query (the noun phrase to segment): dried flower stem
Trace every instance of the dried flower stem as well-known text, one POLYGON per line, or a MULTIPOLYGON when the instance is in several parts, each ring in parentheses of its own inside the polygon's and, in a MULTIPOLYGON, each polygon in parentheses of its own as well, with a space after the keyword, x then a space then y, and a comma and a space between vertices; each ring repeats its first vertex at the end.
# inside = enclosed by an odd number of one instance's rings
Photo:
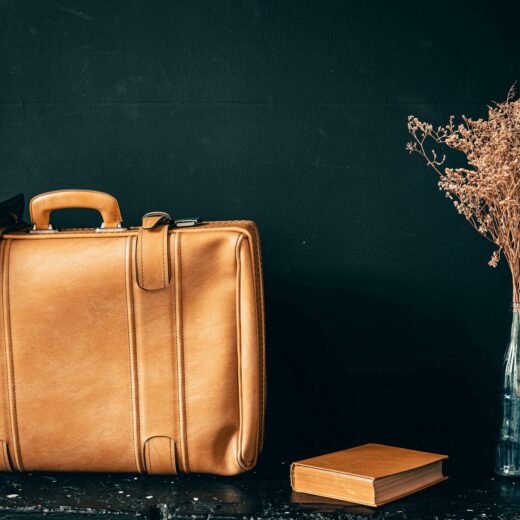
POLYGON ((420 154, 439 176, 438 186, 453 203, 459 213, 483 236, 496 246, 489 262, 489 266, 496 267, 503 253, 511 272, 514 305, 520 308, 520 100, 514 100, 515 90, 512 86, 505 101, 488 107, 488 118, 474 120, 462 115, 462 122, 456 125, 452 115, 447 125, 435 128, 413 116, 408 117, 408 129, 414 140, 406 145, 408 152, 420 154), (466 157, 467 168, 450 168, 445 166, 446 155, 439 156, 435 149, 428 150, 426 145, 429 141, 463 153, 466 157))

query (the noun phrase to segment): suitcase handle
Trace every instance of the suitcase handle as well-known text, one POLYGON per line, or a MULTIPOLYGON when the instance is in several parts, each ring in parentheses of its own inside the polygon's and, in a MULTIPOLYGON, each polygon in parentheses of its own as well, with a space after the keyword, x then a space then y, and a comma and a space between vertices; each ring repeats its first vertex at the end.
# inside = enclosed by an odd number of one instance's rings
POLYGON ((41 194, 32 198, 29 205, 31 221, 33 225, 33 230, 53 230, 50 220, 51 212, 58 209, 81 208, 98 210, 102 214, 103 222, 101 228, 107 229, 121 228, 122 219, 118 202, 113 196, 103 192, 88 190, 59 190, 41 194))

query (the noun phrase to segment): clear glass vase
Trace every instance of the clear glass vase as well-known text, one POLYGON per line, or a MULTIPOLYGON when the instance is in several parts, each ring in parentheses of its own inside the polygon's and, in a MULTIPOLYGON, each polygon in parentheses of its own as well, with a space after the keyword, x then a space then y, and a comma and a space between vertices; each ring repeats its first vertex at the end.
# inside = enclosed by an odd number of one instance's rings
POLYGON ((512 315, 511 338, 504 359, 504 369, 502 397, 503 418, 497 447, 495 472, 500 475, 511 477, 520 477, 520 351, 519 347, 520 337, 520 304, 513 304, 512 315))

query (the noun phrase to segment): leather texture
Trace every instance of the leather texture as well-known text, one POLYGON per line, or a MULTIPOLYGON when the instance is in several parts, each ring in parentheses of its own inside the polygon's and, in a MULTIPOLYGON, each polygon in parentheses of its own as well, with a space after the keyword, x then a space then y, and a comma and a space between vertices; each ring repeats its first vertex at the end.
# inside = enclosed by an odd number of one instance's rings
POLYGON ((233 475, 254 467, 262 445, 265 395, 264 328, 259 236, 253 221, 210 222, 188 228, 169 228, 170 218, 145 216, 142 227, 113 230, 83 229, 48 231, 47 214, 60 207, 94 207, 101 211, 107 229, 120 224, 117 202, 109 194, 67 190, 35 197, 31 203, 31 218, 39 231, 8 231, 0 238, 1 332, 0 378, 2 382, 0 396, 0 471, 77 471, 170 474, 194 472, 233 475))

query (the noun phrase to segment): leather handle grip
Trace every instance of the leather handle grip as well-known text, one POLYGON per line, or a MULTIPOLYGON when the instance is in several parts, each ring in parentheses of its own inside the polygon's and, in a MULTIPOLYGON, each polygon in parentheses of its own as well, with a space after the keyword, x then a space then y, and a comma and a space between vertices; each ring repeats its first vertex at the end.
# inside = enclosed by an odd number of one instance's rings
POLYGON ((102 214, 104 228, 116 228, 121 226, 122 219, 118 203, 116 199, 111 195, 101 192, 89 190, 59 190, 41 194, 32 198, 29 205, 31 221, 35 229, 44 230, 50 228, 50 216, 52 211, 58 209, 81 208, 98 210, 102 214))

